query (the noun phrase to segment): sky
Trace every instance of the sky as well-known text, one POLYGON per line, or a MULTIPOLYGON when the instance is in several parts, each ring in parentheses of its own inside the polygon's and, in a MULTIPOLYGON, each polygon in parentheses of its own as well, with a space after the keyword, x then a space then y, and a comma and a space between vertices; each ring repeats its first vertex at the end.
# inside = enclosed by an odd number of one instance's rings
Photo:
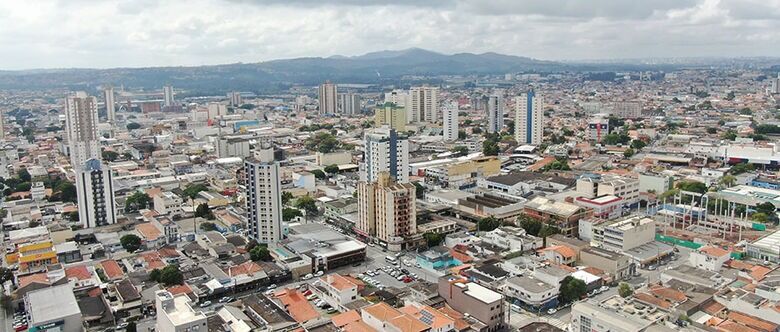
POLYGON ((780 56, 780 0, 422 0, 205 0, 2 0, 0 6, 0 70, 43 68, 91 68, 206 65, 242 62, 247 63, 286 58, 340 55, 352 56, 380 50, 396 50, 417 47, 448 54, 462 52, 495 52, 547 60, 566 60, 717 56, 780 56))

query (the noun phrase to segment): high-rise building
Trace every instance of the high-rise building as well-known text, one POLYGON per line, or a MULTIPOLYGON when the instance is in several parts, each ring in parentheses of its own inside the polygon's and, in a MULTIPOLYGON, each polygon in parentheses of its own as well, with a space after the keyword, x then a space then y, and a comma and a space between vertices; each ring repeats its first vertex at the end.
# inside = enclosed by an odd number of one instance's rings
POLYGON ((5 133, 4 126, 4 118, 3 111, 4 110, 0 109, 0 140, 4 140, 5 133))
POLYGON ((395 130, 387 126, 384 126, 367 132, 365 135, 364 158, 361 164, 361 180, 369 182, 377 181, 380 172, 387 172, 399 183, 409 183, 409 144, 407 138, 401 135, 395 130))
POLYGON ((605 114, 597 114, 589 120, 586 135, 588 140, 599 142, 607 135, 609 134, 609 121, 605 114))
POLYGON ((175 101, 174 96, 174 91, 172 86, 171 85, 167 85, 163 87, 164 103, 164 105, 162 106, 169 107, 173 106, 175 101))
POLYGON ((458 128, 459 122, 458 115, 459 117, 457 105, 458 104, 454 103, 443 108, 443 136, 445 141, 456 141, 458 138, 458 128))
POLYGON ((357 225, 358 230, 365 236, 374 237, 393 251, 403 250, 405 241, 409 236, 416 234, 416 187, 409 183, 399 183, 393 180, 388 172, 381 172, 375 181, 370 182, 362 181, 358 183, 358 207, 359 219, 357 225))
POLYGON ((337 92, 337 88, 336 84, 327 81, 320 85, 319 88, 318 98, 319 100, 319 114, 334 114, 338 112, 337 92))
POLYGON ((408 92, 404 90, 393 90, 393 91, 385 93, 384 98, 384 102, 386 103, 388 102, 396 104, 397 106, 405 108, 407 116, 407 123, 412 123, 413 119, 411 111, 411 100, 410 96, 408 92))
POLYGON ((106 109, 107 121, 112 124, 116 123, 115 102, 115 96, 113 87, 109 86, 104 89, 104 100, 106 109))
POLYGON ((500 94, 496 94, 490 96, 488 100, 487 116, 488 120, 487 131, 489 133, 498 133, 502 130, 504 123, 503 119, 504 117, 504 102, 503 98, 500 94))
POLYGON ((780 73, 778 73, 777 77, 772 79, 771 80, 770 93, 775 94, 780 94, 780 73))
POLYGON ((82 92, 77 92, 66 98, 66 120, 67 138, 70 149, 71 164, 76 175, 77 198, 79 207, 79 219, 85 228, 116 223, 116 213, 111 170, 102 165, 97 127, 98 125, 97 99, 82 92))
POLYGON ((385 125, 389 126, 391 128, 402 132, 406 130, 406 123, 407 117, 406 110, 392 103, 386 103, 383 105, 377 106, 375 110, 375 126, 379 127, 385 125))
POLYGON ((361 113, 361 99, 359 94, 351 93, 342 93, 338 95, 339 99, 339 106, 340 114, 347 115, 353 115, 361 113))
POLYGON ((410 102, 411 104, 410 109, 412 116, 411 122, 422 122, 435 123, 439 120, 438 115, 438 100, 439 88, 426 86, 422 87, 414 87, 410 89, 410 102))
POLYGON ((282 240, 282 212, 280 170, 279 163, 274 160, 273 148, 270 142, 262 142, 255 154, 254 158, 248 158, 244 163, 244 174, 246 181, 246 206, 249 231, 248 236, 260 243, 273 243, 282 240))
POLYGON ((239 92, 234 91, 227 94, 227 97, 231 106, 238 107, 242 105, 242 97, 240 92, 239 92))
POLYGON ((515 137, 517 142, 521 144, 529 144, 536 145, 541 144, 543 137, 544 114, 543 109, 543 96, 540 94, 538 95, 532 90, 516 98, 515 131, 515 137))

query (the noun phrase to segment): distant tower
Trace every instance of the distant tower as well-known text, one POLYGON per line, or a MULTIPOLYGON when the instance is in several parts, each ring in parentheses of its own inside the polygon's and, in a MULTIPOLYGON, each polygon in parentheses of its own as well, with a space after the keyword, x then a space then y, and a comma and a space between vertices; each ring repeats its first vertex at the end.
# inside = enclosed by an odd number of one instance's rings
POLYGON ((261 142, 254 158, 248 158, 244 163, 244 168, 246 180, 246 207, 249 230, 249 237, 260 243, 273 243, 282 240, 282 212, 280 170, 279 163, 274 160, 273 148, 270 142, 261 142))
POLYGON ((112 224, 116 223, 116 213, 111 170, 102 165, 97 127, 98 123, 97 99, 82 92, 77 92, 66 98, 66 133, 70 150, 71 162, 76 178, 76 183, 79 218, 84 228, 112 224))
POLYGON ((0 140, 4 140, 5 135, 4 124, 4 117, 2 109, 0 109, 0 140))
POLYGON ((387 126, 368 131, 365 135, 364 159, 361 165, 361 179, 370 182, 377 181, 380 172, 387 172, 399 183, 409 183, 409 144, 407 138, 401 135, 395 130, 387 126))
POLYGON ((175 101, 174 96, 174 91, 172 86, 171 85, 167 85, 163 87, 164 102, 163 106, 168 107, 173 106, 175 101))
POLYGON ((241 92, 239 92, 234 91, 227 94, 228 99, 231 106, 238 107, 242 105, 242 97, 240 93, 241 92))
POLYGON ((452 104, 448 106, 443 108, 443 132, 444 140, 452 142, 458 140, 458 128, 459 122, 458 115, 459 117, 458 110, 456 104, 452 104))
POLYGON ((411 116, 412 118, 410 122, 421 122, 436 123, 438 120, 438 107, 439 109, 438 99, 439 89, 436 87, 426 87, 414 87, 410 89, 411 116))
POLYGON ((777 77, 772 79, 771 78, 771 82, 770 93, 775 94, 780 94, 780 73, 778 73, 777 77))
POLYGON ((107 120, 108 123, 114 124, 116 123, 115 102, 115 96, 113 86, 109 86, 104 89, 104 98, 106 110, 107 120))
POLYGON ((360 99, 360 95, 351 92, 349 93, 342 93, 338 94, 339 103, 339 113, 345 115, 353 115, 357 114, 361 112, 360 99))
POLYGON ((488 120, 487 133, 499 133, 503 127, 504 109, 504 102, 503 97, 499 94, 494 94, 489 97, 488 102, 488 109, 487 107, 488 115, 488 120))
POLYGON ((533 90, 523 94, 516 99, 515 132, 515 139, 520 144, 527 144, 536 145, 541 144, 543 137, 544 116, 543 107, 543 96, 540 94, 538 95, 533 90))
POLYGON ((325 114, 334 114, 338 112, 337 92, 337 88, 336 84, 327 81, 320 85, 318 94, 319 104, 319 113, 324 115, 325 114))

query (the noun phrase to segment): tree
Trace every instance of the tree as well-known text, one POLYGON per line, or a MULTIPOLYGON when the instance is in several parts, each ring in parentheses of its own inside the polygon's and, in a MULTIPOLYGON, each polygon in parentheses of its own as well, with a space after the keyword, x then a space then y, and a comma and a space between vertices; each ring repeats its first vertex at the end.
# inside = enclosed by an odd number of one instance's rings
POLYGON ((756 212, 763 213, 767 215, 774 215, 776 210, 776 208, 773 204, 769 202, 764 202, 766 203, 757 204, 755 208, 756 212))
POLYGON ((317 215, 318 211, 316 204, 316 200, 307 194, 306 196, 301 197, 296 200, 295 207, 302 209, 306 211, 307 215, 317 215))
POLYGON ((300 217, 304 214, 298 209, 294 208, 289 208, 285 207, 283 210, 283 221, 289 221, 295 218, 300 217))
POLYGON ((141 125, 137 123, 133 122, 129 123, 126 126, 127 129, 132 131, 133 130, 141 128, 141 125))
POLYGON ((737 133, 733 130, 727 130, 726 132, 721 135, 722 139, 732 141, 736 139, 737 135, 737 133))
POLYGON ((271 261, 272 257, 266 245, 262 244, 259 244, 252 248, 249 253, 250 253, 250 257, 252 261, 271 261))
POLYGON ((538 236, 544 238, 556 234, 560 234, 560 229, 557 227, 546 224, 544 224, 539 232, 538 236))
POLYGON ((604 144, 609 145, 626 144, 630 141, 630 137, 627 134, 623 133, 617 134, 619 133, 610 133, 604 137, 603 142, 604 144))
POLYGON ((0 284, 4 284, 7 281, 13 281, 14 279, 13 273, 14 272, 9 269, 4 267, 0 267, 0 284))
POLYGON ((646 146, 646 144, 644 141, 634 139, 636 140, 631 141, 631 143, 630 147, 635 150, 640 150, 646 146))
POLYGON ((477 224, 477 229, 480 231, 485 232, 489 232, 499 227, 500 226, 500 222, 495 217, 491 216, 490 217, 486 217, 479 220, 477 224))
POLYGON ((746 107, 739 110, 739 114, 744 115, 752 115, 753 113, 753 112, 750 108, 746 107))
POLYGON ((143 192, 137 191, 128 197, 125 202, 125 212, 127 213, 136 212, 142 209, 148 208, 151 205, 152 201, 151 197, 147 194, 143 192))
POLYGON ((102 158, 107 161, 112 162, 119 158, 119 153, 112 151, 105 150, 103 151, 102 152, 102 158))
POLYGON ((17 176, 21 181, 22 182, 30 182, 31 180, 31 176, 29 172, 28 172, 26 168, 22 168, 19 172, 17 176))
POLYGON ((293 198, 293 194, 289 192, 285 191, 283 192, 282 193, 282 197, 281 195, 282 202, 284 205, 288 204, 291 199, 293 198))
POLYGON ((623 282, 622 281, 619 285, 618 289, 618 293, 621 297, 625 298, 629 297, 633 294, 633 290, 631 286, 627 283, 623 282))
POLYGON ((313 151, 317 151, 323 153, 328 153, 333 151, 337 149, 341 146, 341 142, 333 135, 329 133, 325 132, 319 132, 314 136, 307 139, 304 143, 305 147, 309 150, 313 151))
POLYGON ((41 225, 40 222, 36 221, 31 221, 28 223, 28 227, 31 228, 37 227, 41 225))
POLYGON ((216 231, 217 229, 216 225, 214 223, 210 222, 203 222, 199 224, 199 228, 203 231, 205 232, 212 231, 216 231))
POLYGON ((767 214, 760 212, 756 212, 751 215, 751 220, 760 223, 764 223, 768 222, 769 218, 767 214))
POLYGON ((78 211, 72 211, 67 214, 67 218, 72 222, 78 222, 80 219, 78 211))
POLYGON ((717 128, 710 127, 706 129, 706 130, 708 134, 713 134, 717 133, 717 128))
POLYGON ((735 185, 736 181, 737 180, 735 176, 726 174, 728 175, 725 175, 719 179, 719 183, 723 186, 727 187, 731 187, 735 185))
MULTIPOLYGON (((53 189, 54 193, 59 193, 58 198, 64 202, 76 202, 77 196, 77 190, 74 184, 66 181, 62 181, 53 189)), ((51 195, 54 196, 54 194, 51 195)))
POLYGON ((681 190, 684 191, 694 192, 696 193, 703 194, 707 192, 707 187, 704 183, 696 181, 682 181, 678 183, 677 183, 676 187, 681 190))
POLYGON ((529 217, 525 215, 523 215, 518 218, 520 221, 520 227, 524 229, 527 234, 534 236, 538 236, 543 226, 541 222, 535 219, 529 217))
POLYGON ((133 252, 137 250, 141 247, 141 238, 133 234, 128 234, 126 235, 125 235, 120 238, 120 242, 123 248, 127 250, 129 252, 133 252))
POLYGON ((458 133, 458 138, 459 140, 463 140, 467 138, 467 135, 465 131, 461 130, 459 130, 458 133))
POLYGON ((183 283, 183 276, 179 269, 177 265, 166 265, 161 271, 159 277, 157 281, 167 287, 175 285, 179 285, 183 283))
POLYGON ((325 167, 324 170, 325 172, 330 174, 334 174, 339 172, 339 169, 338 165, 334 164, 333 164, 325 167))
POLYGON ((125 332, 137 332, 137 326, 136 322, 132 321, 130 322, 128 322, 128 324, 125 329, 125 332))
POLYGON ((753 164, 743 163, 739 163, 734 165, 733 165, 730 170, 729 170, 731 174, 736 175, 743 174, 741 173, 751 172, 755 170, 755 168, 753 164))
POLYGON ((211 220, 215 218, 209 207, 207 203, 200 203, 196 208, 194 215, 197 217, 205 218, 211 220))
POLYGON ((465 146, 460 145, 452 148, 450 151, 456 155, 462 156, 468 154, 469 151, 467 147, 465 146))
POLYGON ((327 178, 327 176, 322 170, 316 169, 311 171, 310 171, 315 177, 317 179, 323 179, 327 178))
POLYGON ((489 139, 490 140, 485 140, 483 143, 483 151, 482 151, 485 156, 497 156, 499 153, 499 147, 497 142, 489 139))
POLYGON ((566 303, 571 302, 580 298, 587 293, 587 285, 581 280, 574 278, 570 276, 566 276, 561 283, 559 291, 559 295, 561 302, 566 303))
POLYGON ((149 278, 154 281, 157 282, 159 282, 160 278, 161 270, 156 268, 149 273, 149 278))
POLYGON ((556 159, 556 160, 542 167, 541 171, 544 172, 552 170, 562 170, 566 171, 571 169, 566 159, 556 159))
POLYGON ((208 187, 204 184, 190 184, 183 190, 183 194, 191 199, 193 199, 197 197, 199 193, 203 191, 207 191, 208 187))
POLYGON ((428 246, 429 247, 434 247, 440 245, 443 241, 445 237, 443 234, 436 233, 432 233, 428 232, 429 233, 424 233, 423 236, 425 239, 428 246))
POLYGON ((623 155, 625 158, 629 158, 635 154, 635 153, 634 149, 630 148, 629 148, 624 151, 623 155))
POLYGON ((416 190, 415 191, 416 198, 421 199, 424 197, 425 189, 425 187, 421 184, 418 182, 413 182, 413 186, 414 185, 416 190))

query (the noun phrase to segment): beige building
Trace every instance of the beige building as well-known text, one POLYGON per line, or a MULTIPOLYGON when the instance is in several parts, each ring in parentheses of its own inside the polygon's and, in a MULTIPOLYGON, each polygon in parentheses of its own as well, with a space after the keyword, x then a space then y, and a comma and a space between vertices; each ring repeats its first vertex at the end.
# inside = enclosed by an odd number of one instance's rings
POLYGON ((361 235, 374 238, 395 252, 403 249, 406 239, 416 233, 416 187, 408 183, 398 183, 392 180, 387 172, 382 172, 376 182, 369 182, 361 181, 358 185, 358 209, 359 219, 357 225, 358 230, 361 235))
POLYGON ((580 251, 580 257, 579 264, 587 266, 594 267, 603 271, 611 277, 613 281, 618 281, 631 276, 634 271, 632 269, 629 257, 622 254, 598 248, 587 248, 580 251))
POLYGON ((407 114, 405 108, 399 107, 395 104, 391 103, 385 103, 384 105, 376 107, 374 119, 375 126, 379 127, 386 125, 398 131, 406 131, 407 114))
POLYGON ((336 152, 326 153, 316 152, 316 162, 318 166, 341 165, 348 164, 352 164, 352 156, 351 152, 347 151, 340 151, 336 152))
POLYGON ((645 218, 638 216, 634 216, 612 223, 607 223, 594 226, 594 242, 600 247, 611 251, 620 252, 624 252, 629 250, 654 241, 655 239, 655 221, 649 218, 645 218))
POLYGON ((411 122, 422 122, 435 123, 439 121, 438 112, 439 104, 438 100, 439 96, 439 87, 414 87, 410 89, 410 105, 409 109, 411 113, 409 120, 411 122))
POLYGON ((163 332, 181 332, 190 331, 207 330, 207 317, 200 310, 196 310, 192 307, 192 303, 186 294, 181 294, 174 296, 169 292, 165 290, 155 292, 156 300, 157 319, 156 326, 156 331, 163 332))
POLYGON ((490 157, 482 157, 426 169, 425 173, 426 183, 433 185, 437 185, 443 188, 458 189, 475 186, 478 179, 500 174, 501 163, 497 157, 490 157))

